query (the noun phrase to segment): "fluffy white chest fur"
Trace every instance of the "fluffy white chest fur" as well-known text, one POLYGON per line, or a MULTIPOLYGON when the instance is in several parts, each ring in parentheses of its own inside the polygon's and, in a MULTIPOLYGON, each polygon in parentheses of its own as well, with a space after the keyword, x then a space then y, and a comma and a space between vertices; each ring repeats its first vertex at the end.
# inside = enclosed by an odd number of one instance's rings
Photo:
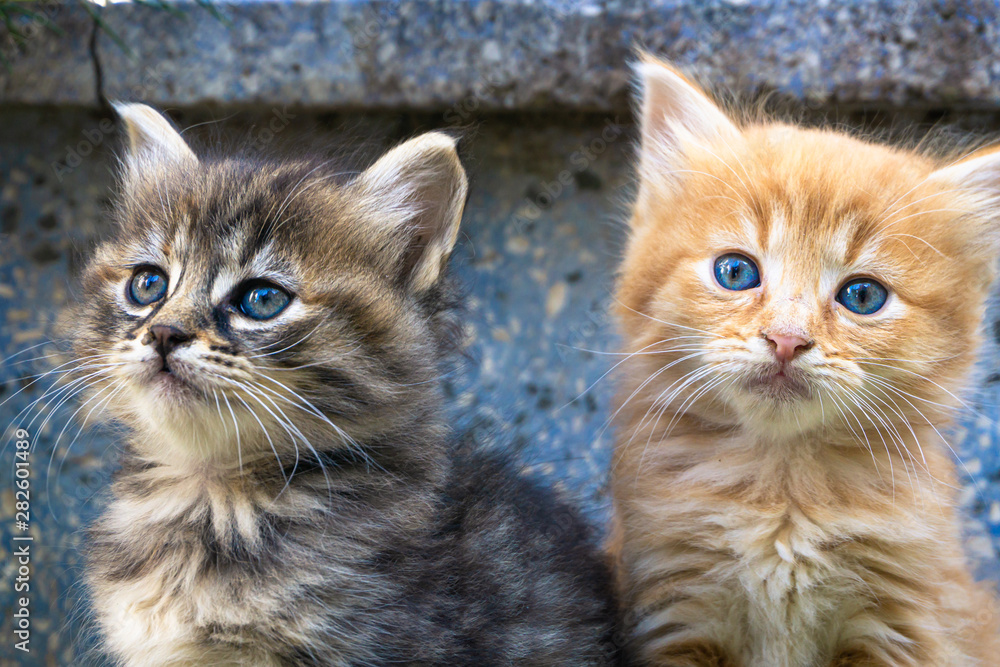
MULTIPOLYGON (((239 627, 250 624, 268 601, 262 596, 252 604, 234 592, 234 586, 202 575, 197 560, 186 558, 166 541, 161 541, 162 556, 159 562, 140 576, 119 581, 104 580, 92 589, 105 640, 117 655, 127 656, 129 665, 140 666, 235 665, 248 664, 265 667, 275 664, 265 655, 248 656, 227 651, 206 656, 202 635, 207 627, 239 627)), ((193 494, 164 493, 141 500, 114 500, 106 521, 115 521, 122 534, 135 534, 134 540, 159 540, 169 532, 168 526, 190 514, 193 494)))
MULTIPOLYGON (((143 545, 146 553, 157 554, 143 564, 136 560, 134 577, 101 576, 90 586, 104 639, 114 654, 125 658, 129 667, 191 667, 204 665, 270 667, 282 664, 272 653, 249 640, 257 630, 279 633, 288 642, 298 641, 308 646, 309 620, 283 615, 286 595, 298 587, 318 584, 318 575, 299 570, 296 582, 269 579, 257 580, 249 573, 236 572, 225 576, 218 572, 206 572, 203 559, 177 536, 206 510, 197 505, 199 482, 185 479, 159 493, 136 499, 114 499, 103 519, 108 529, 126 538, 131 546, 143 545), (279 619, 277 627, 261 626, 261 619, 279 619)), ((210 505, 217 534, 239 533, 249 537, 256 533, 253 515, 231 497, 220 496, 210 505)), ((331 637, 326 648, 336 648, 331 637)))
POLYGON ((212 587, 178 586, 174 595, 169 592, 171 585, 179 582, 170 580, 168 572, 154 572, 144 579, 121 585, 105 591, 106 598, 99 601, 103 611, 101 621, 107 642, 113 647, 116 654, 128 657, 130 665, 151 667, 165 665, 181 667, 209 664, 232 666, 251 664, 257 667, 265 667, 280 664, 264 655, 255 655, 248 664, 246 655, 227 652, 207 657, 198 632, 199 622, 211 622, 214 618, 199 618, 204 611, 221 621, 230 623, 249 622, 248 607, 220 604, 218 594, 212 587))

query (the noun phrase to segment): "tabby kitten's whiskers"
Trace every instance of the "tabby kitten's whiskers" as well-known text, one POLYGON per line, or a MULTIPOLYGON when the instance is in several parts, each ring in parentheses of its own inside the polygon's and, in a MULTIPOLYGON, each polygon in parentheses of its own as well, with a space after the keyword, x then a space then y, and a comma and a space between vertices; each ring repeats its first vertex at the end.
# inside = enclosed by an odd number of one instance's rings
POLYGON ((468 186, 451 137, 434 131, 397 146, 358 175, 342 171, 327 160, 197 156, 164 117, 143 105, 118 105, 131 137, 116 212, 118 233, 98 249, 82 276, 81 298, 65 321, 77 354, 84 360, 68 385, 128 429, 125 454, 107 510, 90 531, 88 580, 106 651, 123 665, 511 665, 608 665, 616 663, 609 576, 581 519, 546 490, 518 476, 501 457, 456 444, 442 413, 441 363, 458 342, 457 293, 447 273, 468 186))

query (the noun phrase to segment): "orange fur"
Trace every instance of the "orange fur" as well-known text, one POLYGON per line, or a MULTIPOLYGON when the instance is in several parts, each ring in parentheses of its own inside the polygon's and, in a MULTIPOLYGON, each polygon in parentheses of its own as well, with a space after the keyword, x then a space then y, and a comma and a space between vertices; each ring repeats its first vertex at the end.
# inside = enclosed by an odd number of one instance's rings
POLYGON ((640 183, 618 289, 618 311, 628 356, 621 366, 620 423, 612 476, 615 518, 610 547, 628 617, 631 649, 644 664, 748 667, 963 666, 1000 664, 999 612, 991 594, 972 580, 961 548, 955 510, 955 478, 949 445, 938 434, 961 406, 959 397, 977 350, 979 324, 992 281, 999 229, 1000 154, 987 150, 951 166, 928 157, 832 132, 765 122, 736 124, 694 85, 666 64, 647 57, 638 67, 643 87, 640 183), (885 307, 873 315, 855 315, 834 300, 839 288, 856 275, 875 278, 891 292, 885 307), (740 292, 724 290, 713 278, 712 262, 727 251, 751 257, 760 268, 761 286, 740 292), (787 393, 772 374, 776 361, 766 336, 773 332, 793 334, 811 342, 788 366, 800 388, 787 393))

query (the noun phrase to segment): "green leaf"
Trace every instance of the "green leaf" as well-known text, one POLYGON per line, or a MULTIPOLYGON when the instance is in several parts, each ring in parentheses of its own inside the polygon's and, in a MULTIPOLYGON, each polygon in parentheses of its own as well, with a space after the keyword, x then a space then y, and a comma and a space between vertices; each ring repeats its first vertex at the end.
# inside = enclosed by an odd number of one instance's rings
MULTIPOLYGON (((66 35, 65 31, 56 24, 44 13, 28 8, 32 5, 48 4, 51 0, 0 0, 0 20, 16 45, 20 47, 26 43, 26 37, 14 17, 21 17, 38 22, 53 33, 61 37, 66 35)), ((130 57, 135 55, 119 34, 103 18, 101 8, 89 0, 77 0, 94 22, 98 30, 103 31, 121 51, 130 57)), ((133 0, 134 3, 167 13, 176 17, 188 17, 188 12, 169 0, 133 0)), ((196 4, 205 10, 215 19, 227 27, 232 27, 232 22, 219 9, 213 0, 195 0, 196 4)), ((12 63, 5 53, 0 53, 0 60, 9 72, 12 63)))
POLYGON ((165 0, 133 0, 134 4, 150 7, 156 9, 162 10, 176 17, 182 18, 186 17, 185 12, 176 7, 174 4, 166 2, 165 0))
POLYGON ((4 12, 5 9, 12 10, 18 14, 34 21, 37 21, 57 35, 61 36, 65 35, 65 31, 53 22, 44 14, 33 11, 13 3, 20 2, 24 0, 11 0, 11 6, 4 8, 0 2, 0 12, 4 12))
POLYGON ((11 38, 12 38, 16 45, 21 46, 24 44, 25 38, 13 21, 13 18, 8 10, 11 9, 1 4, 0 5, 0 15, 2 15, 2 20, 11 38))
POLYGON ((232 27, 233 23, 219 11, 212 0, 195 0, 195 3, 207 10, 214 18, 227 27, 232 27))

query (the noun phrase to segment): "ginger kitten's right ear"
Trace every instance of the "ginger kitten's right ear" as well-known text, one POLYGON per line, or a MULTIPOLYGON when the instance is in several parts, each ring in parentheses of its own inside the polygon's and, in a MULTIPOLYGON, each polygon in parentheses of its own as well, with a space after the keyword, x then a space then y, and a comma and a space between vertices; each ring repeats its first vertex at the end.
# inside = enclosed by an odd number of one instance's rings
POLYGON ((125 125, 129 143, 127 162, 131 165, 138 163, 150 164, 169 163, 181 165, 198 163, 197 157, 169 120, 152 108, 144 104, 113 102, 113 106, 125 125))
POLYGON ((640 200, 650 187, 663 186, 670 188, 679 180, 678 175, 686 168, 688 153, 714 145, 733 145, 740 137, 739 130, 705 92, 669 64, 649 54, 644 54, 635 66, 641 90, 641 144, 639 165, 640 185, 640 200))
POLYGON ((962 219, 961 224, 969 229, 973 249, 978 249, 993 261, 1000 252, 1000 143, 978 150, 964 158, 938 169, 927 180, 943 188, 942 194, 964 194, 966 198, 964 204, 975 214, 962 219))

